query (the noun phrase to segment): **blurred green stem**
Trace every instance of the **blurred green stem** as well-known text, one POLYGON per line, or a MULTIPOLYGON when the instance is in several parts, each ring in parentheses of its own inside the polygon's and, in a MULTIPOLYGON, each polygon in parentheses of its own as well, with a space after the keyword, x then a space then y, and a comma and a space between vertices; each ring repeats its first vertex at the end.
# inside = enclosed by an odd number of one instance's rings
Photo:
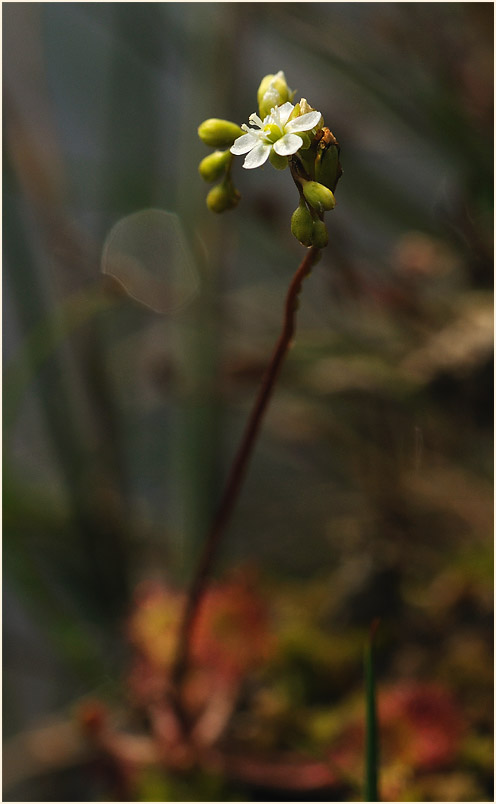
POLYGON ((30 382, 34 378, 45 361, 50 358, 57 347, 75 330, 91 319, 94 315, 115 305, 118 298, 106 294, 102 291, 101 282, 96 285, 75 293, 67 299, 56 309, 51 311, 38 323, 27 334, 16 355, 5 367, 3 379, 4 397, 3 419, 4 437, 10 435, 18 413, 23 396, 30 382))
POLYGON ((170 545, 173 572, 185 584, 195 565, 195 556, 203 543, 205 532, 215 515, 216 505, 222 491, 224 426, 219 388, 223 332, 225 322, 224 287, 228 273, 226 262, 233 236, 231 228, 208 210, 205 203, 203 186, 197 180, 198 175, 190 138, 184 136, 184 132, 196 132, 199 120, 209 117, 211 108, 219 109, 221 117, 227 116, 237 99, 236 61, 242 26, 237 4, 225 4, 221 15, 213 13, 210 4, 185 4, 182 24, 178 26, 175 4, 163 4, 171 45, 182 53, 182 69, 179 75, 178 97, 175 101, 175 114, 179 122, 174 150, 177 167, 173 204, 184 226, 197 262, 202 290, 184 316, 175 320, 172 335, 178 369, 177 393, 170 449, 170 482, 177 488, 171 513, 175 521, 174 531, 179 535, 176 543, 170 545))

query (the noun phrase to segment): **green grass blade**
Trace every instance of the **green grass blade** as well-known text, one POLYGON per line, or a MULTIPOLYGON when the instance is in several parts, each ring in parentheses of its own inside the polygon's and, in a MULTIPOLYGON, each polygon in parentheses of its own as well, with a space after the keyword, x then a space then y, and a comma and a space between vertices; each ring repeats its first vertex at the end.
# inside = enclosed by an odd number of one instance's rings
POLYGON ((379 620, 374 620, 371 627, 365 650, 364 666, 365 682, 366 722, 365 763, 365 774, 364 801, 379 801, 378 777, 379 773, 379 742, 377 712, 377 703, 375 673, 374 642, 379 620))
POLYGON ((103 294, 101 286, 97 285, 77 292, 62 302, 58 308, 45 314, 26 336, 17 353, 5 367, 3 379, 4 397, 3 419, 4 435, 9 434, 15 423, 25 391, 42 366, 52 355, 59 345, 65 341, 71 333, 91 319, 95 315, 116 305, 116 298, 103 294))

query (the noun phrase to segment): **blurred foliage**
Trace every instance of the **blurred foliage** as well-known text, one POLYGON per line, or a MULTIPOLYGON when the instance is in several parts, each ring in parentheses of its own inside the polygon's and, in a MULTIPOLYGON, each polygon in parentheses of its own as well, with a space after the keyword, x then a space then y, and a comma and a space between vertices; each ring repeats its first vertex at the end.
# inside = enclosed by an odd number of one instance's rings
MULTIPOLYGON (((222 554, 196 658, 205 672, 189 694, 199 709, 215 687, 218 718, 226 713, 216 743, 224 758, 241 745, 246 755, 183 770, 150 763, 127 779, 137 800, 360 800, 363 796, 363 649, 370 622, 380 616, 376 667, 382 759, 379 783, 385 800, 492 800, 492 560, 493 6, 488 3, 337 3, 4 3, 4 724, 4 796, 10 800, 100 800, 123 793, 122 776, 76 739, 84 719, 72 709, 79 700, 100 699, 119 742, 149 733, 142 699, 136 700, 137 655, 144 656, 131 630, 148 598, 132 590, 155 589, 163 611, 145 638, 155 649, 171 638, 175 612, 218 499, 245 418, 279 330, 285 288, 302 255, 288 228, 297 199, 288 197, 288 176, 275 170, 237 171, 241 206, 220 220, 207 211, 197 165, 206 152, 195 131, 200 122, 213 114, 243 123, 252 111, 261 75, 283 69, 290 85, 317 107, 339 140, 344 171, 329 220, 330 244, 304 287, 297 336, 274 396, 222 554), (181 261, 127 240, 128 256, 143 258, 139 281, 160 298, 161 315, 127 297, 100 269, 107 236, 121 220, 152 207, 170 212, 188 239, 188 265, 202 285, 187 307, 166 309, 181 275, 181 261), (46 726, 44 753, 30 736, 49 717, 72 723, 73 744, 57 726, 46 726), (248 561, 250 582, 231 571, 248 561)), ((149 748, 125 743, 129 755, 149 748)))

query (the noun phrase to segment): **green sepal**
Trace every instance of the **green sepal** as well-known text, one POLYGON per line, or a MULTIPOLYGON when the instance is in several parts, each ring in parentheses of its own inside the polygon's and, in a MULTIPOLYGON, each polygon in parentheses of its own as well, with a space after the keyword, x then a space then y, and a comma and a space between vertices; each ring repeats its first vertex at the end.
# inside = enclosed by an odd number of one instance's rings
MULTIPOLYGON (((315 154, 312 148, 306 149, 301 148, 297 153, 298 158, 301 162, 305 170, 307 175, 312 178, 314 177, 315 161, 315 154)), ((301 134, 297 135, 301 137, 301 134)))
POLYGON ((297 136, 298 136, 302 139, 303 143, 304 144, 300 147, 305 150, 309 148, 311 144, 311 139, 310 135, 306 132, 297 132, 297 136))
POLYGON ((269 161, 276 169, 280 170, 284 170, 288 165, 288 157, 281 156, 274 151, 272 148, 269 155, 269 161))

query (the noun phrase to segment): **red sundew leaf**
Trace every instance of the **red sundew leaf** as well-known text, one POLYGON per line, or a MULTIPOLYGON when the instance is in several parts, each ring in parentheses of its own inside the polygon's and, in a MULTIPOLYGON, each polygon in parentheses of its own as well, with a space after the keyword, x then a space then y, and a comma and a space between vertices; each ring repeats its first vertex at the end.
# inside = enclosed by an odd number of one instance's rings
POLYGON ((302 791, 310 791, 334 787, 341 779, 323 762, 310 760, 296 754, 279 754, 268 757, 262 757, 246 754, 227 753, 222 760, 224 773, 229 777, 245 783, 285 790, 302 791))
POLYGON ((267 607, 261 597, 251 573, 241 572, 209 590, 199 616, 193 643, 193 658, 199 664, 212 670, 227 682, 236 680, 265 662, 271 655, 274 644, 273 636, 270 632, 267 607))
POLYGON ((155 668, 164 670, 169 666, 173 659, 182 604, 182 596, 156 583, 140 585, 135 596, 135 608, 129 619, 127 627, 127 635, 130 642, 140 655, 155 668))
MULTIPOLYGON (((449 692, 438 684, 409 682, 379 689, 378 704, 381 762, 386 767, 399 764, 415 771, 431 771, 441 769, 455 761, 464 731, 463 717, 449 692)), ((333 744, 329 753, 335 765, 347 773, 361 773, 363 764, 364 738, 363 715, 356 715, 345 725, 341 734, 333 744)))
POLYGON ((410 760, 413 767, 424 770, 436 769, 452 762, 455 758, 464 729, 463 719, 457 706, 449 692, 439 685, 432 683, 405 683, 385 692, 380 700, 379 711, 384 728, 395 733, 397 738, 401 735, 401 741, 398 740, 399 753, 410 760))
MULTIPOLYGON (((187 698, 194 707, 201 705, 213 685, 236 686, 245 674, 255 669, 269 659, 275 642, 270 632, 267 607, 260 594, 253 573, 241 569, 224 581, 212 586, 206 593, 194 631, 187 691, 187 698)), ((128 682, 132 697, 138 702, 155 701, 164 691, 177 646, 177 634, 185 600, 184 595, 156 583, 148 583, 140 585, 135 595, 135 606, 127 625, 127 636, 135 651, 135 658, 128 682)))

